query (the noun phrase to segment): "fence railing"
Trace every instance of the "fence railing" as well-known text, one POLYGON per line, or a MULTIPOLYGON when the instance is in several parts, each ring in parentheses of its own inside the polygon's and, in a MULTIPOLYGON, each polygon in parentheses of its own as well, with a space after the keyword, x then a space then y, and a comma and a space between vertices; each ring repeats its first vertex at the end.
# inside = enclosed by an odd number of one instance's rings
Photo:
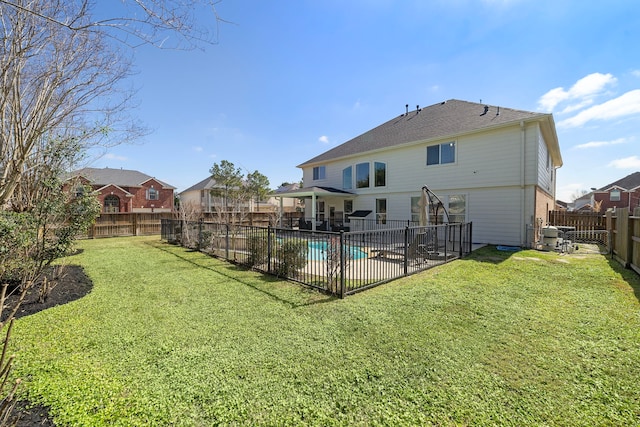
POLYGON ((606 220, 607 228, 611 234, 611 241, 612 251, 614 258, 627 268, 633 269, 636 273, 640 274, 640 207, 634 209, 633 214, 631 214, 628 208, 620 208, 613 211, 611 210, 606 212, 606 220))
POLYGON ((315 230, 320 231, 352 231, 375 230, 381 230, 406 227, 409 226, 417 226, 418 222, 407 220, 391 220, 379 221, 372 219, 353 218, 344 220, 340 219, 332 219, 318 220, 311 218, 301 217, 293 217, 283 218, 281 222, 283 228, 312 230, 315 222, 315 230))
POLYGON ((172 243, 176 243, 270 274, 296 281, 341 297, 460 258, 472 251, 472 223, 420 227, 411 227, 351 232, 340 232, 297 230, 284 228, 231 225, 205 222, 191 222, 163 219, 161 238, 172 243))

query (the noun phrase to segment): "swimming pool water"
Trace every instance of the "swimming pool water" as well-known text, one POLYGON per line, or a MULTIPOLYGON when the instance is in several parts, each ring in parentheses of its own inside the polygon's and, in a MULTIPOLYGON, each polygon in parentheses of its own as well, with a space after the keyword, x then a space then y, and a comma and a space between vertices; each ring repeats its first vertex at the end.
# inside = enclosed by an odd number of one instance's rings
MULTIPOLYGON (((326 260, 326 252, 328 244, 326 241, 317 241, 311 242, 311 240, 308 244, 308 255, 307 259, 315 261, 326 260)), ((360 247, 354 246, 348 247, 350 246, 345 245, 344 248, 350 251, 350 259, 362 259, 367 257, 367 253, 363 251, 360 247)))

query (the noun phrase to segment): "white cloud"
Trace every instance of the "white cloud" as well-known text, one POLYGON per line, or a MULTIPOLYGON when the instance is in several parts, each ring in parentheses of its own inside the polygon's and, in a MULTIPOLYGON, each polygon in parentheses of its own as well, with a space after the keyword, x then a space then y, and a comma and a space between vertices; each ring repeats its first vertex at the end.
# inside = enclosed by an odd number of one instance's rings
POLYGON ((636 156, 633 156, 625 158, 617 159, 609 163, 607 166, 612 167, 618 169, 636 169, 640 168, 640 157, 636 156))
POLYGON ((610 74, 592 73, 580 79, 567 91, 562 87, 552 89, 543 95, 538 101, 539 109, 547 111, 552 111, 559 103, 570 100, 578 100, 577 105, 565 108, 571 111, 580 108, 581 105, 587 105, 591 103, 594 97, 602 93, 606 86, 614 84, 617 80, 614 76, 610 74))
POLYGON ((199 146, 194 146, 193 149, 195 152, 201 152, 203 151, 203 147, 199 146))
POLYGON ((324 144, 329 144, 329 138, 326 136, 324 135, 318 138, 319 142, 323 143, 324 144))
POLYGON ((582 144, 577 145, 573 148, 579 149, 583 149, 594 148, 613 145, 614 145, 626 143, 629 141, 625 138, 617 138, 619 139, 608 141, 593 141, 582 144))
POLYGON ((581 126, 590 121, 595 120, 609 120, 635 114, 640 114, 640 90, 634 90, 626 93, 617 98, 612 99, 601 104, 594 106, 582 111, 573 117, 566 119, 558 123, 558 127, 576 127, 581 126))
POLYGON ((127 157, 121 156, 112 153, 108 153, 104 155, 104 157, 105 159, 123 161, 127 161, 128 159, 127 157))
POLYGON ((556 197, 560 200, 567 202, 572 201, 575 195, 579 193, 585 188, 585 184, 581 183, 570 183, 563 186, 557 188, 557 192, 556 197))
POLYGON ((635 70, 631 71, 631 74, 636 77, 640 77, 640 70, 635 70))

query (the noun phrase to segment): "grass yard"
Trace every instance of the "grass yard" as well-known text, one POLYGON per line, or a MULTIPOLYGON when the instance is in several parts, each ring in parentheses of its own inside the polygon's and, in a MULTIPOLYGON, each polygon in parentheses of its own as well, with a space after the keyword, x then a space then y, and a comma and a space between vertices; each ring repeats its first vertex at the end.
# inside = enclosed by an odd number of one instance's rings
POLYGON ((23 391, 31 401, 47 405, 59 425, 85 426, 332 425, 464 425, 640 426, 640 280, 601 255, 578 256, 530 251, 508 253, 485 247, 468 257, 341 300, 163 243, 156 237, 80 241, 81 252, 67 260, 83 266, 95 285, 85 298, 17 320, 13 337, 13 350, 17 351, 16 374, 24 379, 23 391))

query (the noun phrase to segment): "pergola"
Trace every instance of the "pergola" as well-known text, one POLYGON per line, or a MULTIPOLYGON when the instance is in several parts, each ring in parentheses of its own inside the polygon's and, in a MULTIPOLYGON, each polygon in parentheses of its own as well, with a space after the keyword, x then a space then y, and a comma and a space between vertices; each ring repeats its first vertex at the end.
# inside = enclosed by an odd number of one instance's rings
MULTIPOLYGON (((311 214, 312 218, 316 219, 316 202, 318 198, 329 197, 338 197, 349 198, 355 196, 355 194, 347 191, 338 189, 331 187, 323 187, 315 186, 311 187, 307 187, 294 190, 284 191, 271 194, 268 196, 278 198, 280 202, 280 207, 279 218, 280 226, 282 226, 283 208, 283 198, 309 198, 312 200, 311 207, 312 211, 311 214)), ((312 230, 316 231, 316 225, 315 221, 312 221, 312 230)))

